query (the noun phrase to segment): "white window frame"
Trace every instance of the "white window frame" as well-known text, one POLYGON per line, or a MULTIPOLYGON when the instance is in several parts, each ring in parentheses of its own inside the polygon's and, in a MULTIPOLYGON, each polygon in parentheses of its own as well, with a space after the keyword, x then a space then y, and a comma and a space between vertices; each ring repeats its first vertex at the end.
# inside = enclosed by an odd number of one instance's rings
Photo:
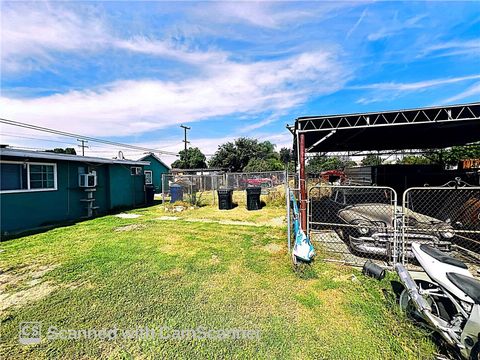
POLYGON ((133 166, 130 168, 131 174, 131 176, 138 176, 142 175, 142 167, 138 166, 133 166), (135 174, 132 173, 132 172, 135 168, 135 174))
POLYGON ((150 185, 153 184, 153 174, 152 170, 144 170, 145 179, 145 183, 146 185, 150 185), (151 174, 150 175, 150 182, 147 182, 147 173, 151 174))
POLYGON ((51 191, 58 191, 57 184, 57 163, 32 162, 10 161, 1 160, 0 163, 17 164, 22 165, 27 164, 27 189, 9 190, 0 190, 0 194, 15 193, 40 192, 51 191), (54 188, 36 189, 30 189, 30 164, 35 165, 44 165, 53 166, 54 174, 54 188))

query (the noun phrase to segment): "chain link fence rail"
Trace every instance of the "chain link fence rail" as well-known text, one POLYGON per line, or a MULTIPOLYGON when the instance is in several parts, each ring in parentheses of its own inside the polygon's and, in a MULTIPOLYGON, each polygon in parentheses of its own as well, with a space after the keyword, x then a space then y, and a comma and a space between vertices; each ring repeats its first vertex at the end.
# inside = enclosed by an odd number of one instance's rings
MULTIPOLYGON (((163 174, 162 179, 162 187, 164 190, 162 197, 163 202, 169 201, 171 197, 170 187, 174 184, 182 186, 183 201, 195 206, 210 205, 214 205, 218 204, 218 198, 217 189, 224 187, 232 188, 235 191, 243 191, 248 187, 262 187, 262 195, 268 195, 269 199, 283 198, 285 195, 285 188, 287 177, 285 171, 273 171, 271 172, 237 173, 222 173, 197 175, 163 174)), ((240 196, 239 194, 234 196, 240 196)))
POLYGON ((171 198, 171 187, 173 184, 181 186, 183 198, 183 201, 195 206, 204 205, 215 205, 217 202, 217 190, 221 187, 225 187, 225 176, 222 174, 194 175, 183 175, 163 174, 162 179, 163 189, 166 189, 162 194, 162 199, 164 203, 171 198))
POLYGON ((318 254, 327 260, 338 261, 357 266, 362 266, 368 258, 383 263, 391 264, 395 263, 398 257, 398 243, 399 239, 397 201, 397 194, 392 188, 371 186, 347 186, 323 184, 318 184, 308 189, 308 233, 316 248, 318 254))
POLYGON ((454 182, 454 186, 411 188, 406 191, 403 196, 402 236, 404 240, 402 252, 404 263, 413 260, 409 245, 413 241, 430 244, 468 264, 474 266, 480 265, 480 187, 459 186, 454 182))
POLYGON ((268 193, 270 189, 277 188, 275 187, 282 186, 286 181, 286 171, 272 171, 270 172, 261 172, 239 173, 226 173, 226 185, 236 190, 244 190, 248 187, 262 187, 262 193, 268 193))

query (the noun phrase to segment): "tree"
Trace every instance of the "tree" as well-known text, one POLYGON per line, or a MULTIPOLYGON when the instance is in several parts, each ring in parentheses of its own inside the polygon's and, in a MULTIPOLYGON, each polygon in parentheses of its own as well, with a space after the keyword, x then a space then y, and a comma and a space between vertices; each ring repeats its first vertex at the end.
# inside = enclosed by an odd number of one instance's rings
POLYGON ((281 163, 287 164, 291 161, 293 160, 293 153, 291 149, 287 148, 281 148, 279 152, 280 160, 283 162, 281 163))
POLYGON ((46 150, 46 152, 59 153, 65 154, 76 155, 76 151, 75 148, 70 148, 68 147, 64 149, 62 148, 55 148, 52 150, 46 150))
POLYGON ((277 168, 276 160, 280 162, 278 153, 275 152, 275 145, 268 141, 260 142, 256 139, 244 138, 239 138, 232 142, 228 142, 219 146, 213 157, 209 160, 209 167, 218 167, 227 169, 232 172, 245 171, 248 169, 261 167, 265 169, 264 171, 270 171, 277 168), (254 163, 247 169, 247 166, 252 159, 265 160, 260 167, 260 162, 254 163), (267 168, 270 166, 274 168, 267 168))
POLYGON ((284 164, 278 159, 273 158, 267 159, 262 159, 254 158, 250 160, 245 168, 243 168, 243 171, 248 172, 255 172, 276 171, 283 170, 284 168, 284 164))
POLYGON ((371 166, 380 165, 383 163, 383 159, 380 156, 371 154, 366 156, 362 159, 361 164, 364 166, 371 166))
POLYGON ((465 146, 455 146, 449 149, 445 150, 442 155, 444 163, 448 165, 457 165, 460 160, 469 159, 480 158, 480 142, 478 142, 473 144, 465 146))
POLYGON ((206 157, 197 146, 193 148, 189 148, 186 150, 179 151, 180 159, 172 163, 172 168, 185 169, 207 168, 206 157))
POLYGON ((430 164, 431 164, 431 160, 423 156, 407 155, 401 159, 397 160, 397 164, 413 165, 430 164))
POLYGON ((307 173, 319 173, 323 171, 334 170, 343 170, 347 167, 355 165, 355 162, 346 160, 339 157, 335 156, 328 157, 324 155, 316 155, 308 160, 306 167, 307 173))
POLYGON ((421 156, 407 155, 397 162, 403 164, 437 164, 442 166, 449 165, 456 166, 460 160, 475 158, 480 158, 480 141, 466 146, 456 146, 446 149, 431 149, 425 150, 421 156))

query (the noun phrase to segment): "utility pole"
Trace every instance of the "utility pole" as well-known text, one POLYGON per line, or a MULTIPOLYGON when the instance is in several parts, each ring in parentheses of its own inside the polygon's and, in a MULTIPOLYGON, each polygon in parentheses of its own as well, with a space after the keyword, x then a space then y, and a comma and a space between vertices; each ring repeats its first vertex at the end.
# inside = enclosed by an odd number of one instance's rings
POLYGON ((187 150, 187 144, 191 143, 188 141, 187 140, 187 130, 190 130, 191 128, 192 127, 183 126, 185 125, 180 125, 180 127, 184 129, 184 141, 183 139, 184 144, 185 154, 187 150))
POLYGON ((88 141, 81 139, 77 139, 77 141, 81 142, 81 145, 77 145, 82 148, 82 156, 84 156, 84 150, 85 148, 89 148, 90 147, 84 144, 89 142, 88 141))

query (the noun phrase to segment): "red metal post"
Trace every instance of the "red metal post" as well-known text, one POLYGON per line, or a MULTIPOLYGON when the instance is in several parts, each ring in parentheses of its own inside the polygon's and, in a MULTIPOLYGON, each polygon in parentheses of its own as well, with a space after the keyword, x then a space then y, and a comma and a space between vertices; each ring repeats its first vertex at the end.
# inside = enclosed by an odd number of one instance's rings
POLYGON ((299 133, 299 156, 300 186, 300 214, 301 226, 304 231, 308 230, 307 229, 307 192, 306 187, 305 164, 305 136, 303 133, 299 133))

